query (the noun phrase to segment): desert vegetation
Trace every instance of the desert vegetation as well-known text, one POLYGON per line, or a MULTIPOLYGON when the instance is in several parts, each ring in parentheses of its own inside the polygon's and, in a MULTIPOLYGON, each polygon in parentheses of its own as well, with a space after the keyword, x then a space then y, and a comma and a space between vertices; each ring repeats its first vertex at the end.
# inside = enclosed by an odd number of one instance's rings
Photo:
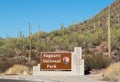
POLYGON ((114 63, 109 66, 105 71, 103 74, 103 80, 106 80, 112 82, 118 82, 116 81, 120 80, 120 62, 116 62, 118 63, 114 63))
POLYGON ((31 33, 30 26, 30 22, 29 25, 29 33, 28 37, 24 37, 24 36, 21 30, 16 36, 18 37, 16 38, 12 38, 9 36, 8 36, 5 38, 0 38, 0 73, 1 73, 7 70, 7 68, 11 67, 15 64, 19 64, 26 65, 30 67, 37 64, 38 63, 40 63, 39 57, 41 52, 46 52, 65 51, 73 51, 74 47, 82 47, 83 51, 83 57, 85 60, 85 67, 90 70, 93 69, 99 69, 106 68, 111 63, 120 61, 120 18, 119 14, 120 8, 117 6, 120 4, 119 0, 117 0, 112 4, 111 5, 110 10, 109 14, 110 14, 109 18, 110 22, 110 26, 109 30, 111 31, 111 38, 110 36, 111 42, 111 53, 110 51, 111 58, 109 58, 109 52, 108 54, 109 49, 108 42, 108 31, 107 27, 108 21, 107 23, 108 17, 108 8, 106 8, 103 10, 98 14, 90 19, 84 21, 80 23, 70 25, 69 27, 64 27, 64 25, 61 25, 61 29, 48 33, 38 30, 38 32, 34 34, 31 33))

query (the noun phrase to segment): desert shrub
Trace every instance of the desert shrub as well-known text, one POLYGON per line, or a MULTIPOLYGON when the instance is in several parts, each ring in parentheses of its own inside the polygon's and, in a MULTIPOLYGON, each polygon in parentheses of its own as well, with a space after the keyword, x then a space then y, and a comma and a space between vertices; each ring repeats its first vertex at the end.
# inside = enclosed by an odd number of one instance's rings
POLYGON ((8 75, 26 75, 30 74, 31 71, 28 66, 17 64, 15 65, 14 65, 5 71, 3 74, 8 75))
POLYGON ((5 56, 10 57, 16 56, 15 55, 15 51, 11 48, 6 46, 2 46, 1 48, 0 46, 0 56, 3 57, 7 57, 5 56))
POLYGON ((90 69, 88 70, 95 69, 99 69, 106 68, 108 65, 109 67, 109 65, 111 61, 109 58, 102 57, 104 56, 101 54, 97 54, 90 52, 90 53, 85 55, 84 57, 85 63, 85 68, 86 70, 90 69))
POLYGON ((4 40, 2 39, 0 39, 0 46, 4 45, 4 40))
POLYGON ((12 66, 14 62, 7 59, 4 59, 0 60, 0 73, 4 72, 6 69, 12 66))
POLYGON ((114 63, 109 66, 105 71, 103 74, 103 80, 106 80, 110 82, 118 82, 116 81, 120 80, 120 62, 116 63, 114 63))
POLYGON ((5 58, 1 59, 0 60, 0 73, 4 72, 5 71, 9 68, 15 64, 19 64, 26 65, 26 61, 25 60, 21 60, 20 58, 11 59, 5 58))

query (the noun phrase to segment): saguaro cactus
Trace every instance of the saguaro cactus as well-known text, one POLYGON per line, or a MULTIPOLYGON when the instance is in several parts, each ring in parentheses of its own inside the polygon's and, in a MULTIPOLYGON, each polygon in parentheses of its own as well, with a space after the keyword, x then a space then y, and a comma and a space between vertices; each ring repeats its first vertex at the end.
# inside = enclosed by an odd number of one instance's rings
POLYGON ((38 25, 38 42, 40 39, 40 25, 38 25))
POLYGON ((61 24, 62 35, 64 36, 64 23, 61 24))
POLYGON ((22 32, 21 30, 19 35, 20 39, 20 48, 22 48, 22 32))
POLYGON ((94 31, 96 29, 96 25, 95 20, 94 18, 94 31))
POLYGON ((110 5, 108 8, 108 52, 110 58, 111 56, 111 36, 110 23, 110 5))
POLYGON ((101 25, 101 15, 99 15, 98 24, 99 28, 101 25))
POLYGON ((29 40, 28 38, 29 42, 29 63, 31 59, 31 49, 32 51, 31 43, 32 45, 31 36, 31 31, 30 22, 29 25, 29 40))
POLYGON ((120 0, 118 3, 118 12, 117 10, 118 16, 118 22, 120 25, 120 15, 119 11, 120 7, 120 0))

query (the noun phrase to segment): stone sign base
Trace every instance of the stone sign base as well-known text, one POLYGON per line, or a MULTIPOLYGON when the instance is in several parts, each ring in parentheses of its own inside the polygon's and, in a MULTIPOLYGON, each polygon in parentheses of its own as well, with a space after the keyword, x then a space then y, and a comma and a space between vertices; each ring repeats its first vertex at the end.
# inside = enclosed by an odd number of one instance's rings
POLYGON ((64 75, 62 76, 67 75, 72 75, 70 76, 75 75, 84 75, 84 59, 82 59, 82 48, 80 47, 75 47, 74 50, 74 52, 72 52, 72 67, 71 71, 41 71, 40 68, 41 70, 40 65, 39 63, 38 66, 34 66, 33 69, 33 75, 39 75, 44 76, 49 75, 47 76, 56 75, 54 76, 59 75, 64 75))

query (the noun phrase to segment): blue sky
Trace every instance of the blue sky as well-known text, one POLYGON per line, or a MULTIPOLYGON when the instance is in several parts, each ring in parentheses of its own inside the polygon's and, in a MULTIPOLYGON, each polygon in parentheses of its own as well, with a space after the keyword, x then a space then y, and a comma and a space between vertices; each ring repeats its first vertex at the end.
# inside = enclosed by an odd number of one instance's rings
POLYGON ((0 37, 1 37, 5 38, 7 34, 12 37, 16 37, 19 31, 21 30, 23 31, 25 36, 29 35, 28 34, 28 24, 30 21, 32 29, 32 33, 36 33, 38 30, 38 26, 40 23, 40 30, 47 32, 49 32, 55 30, 60 29, 61 24, 64 23, 64 26, 67 27, 73 23, 80 22, 84 21, 84 20, 92 17, 93 16, 94 16, 107 6, 115 1, 116 0, 0 0, 0 37))

